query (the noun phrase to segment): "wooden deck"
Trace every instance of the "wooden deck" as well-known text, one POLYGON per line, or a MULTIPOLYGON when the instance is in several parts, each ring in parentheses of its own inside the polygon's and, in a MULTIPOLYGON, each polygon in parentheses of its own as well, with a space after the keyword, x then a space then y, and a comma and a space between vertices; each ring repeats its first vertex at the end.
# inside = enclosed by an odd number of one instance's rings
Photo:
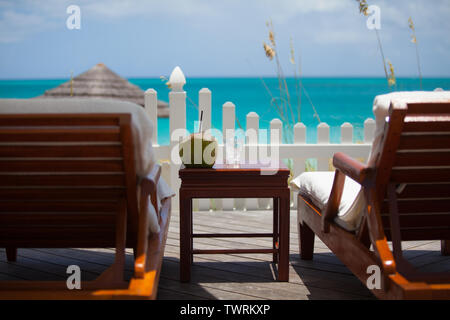
MULTIPOLYGON (((290 281, 285 284, 274 280, 274 272, 270 254, 197 255, 194 259, 191 283, 179 283, 179 218, 177 212, 173 212, 159 287, 158 299, 275 299, 279 300, 290 299, 375 299, 372 295, 328 249, 316 237, 314 261, 303 261, 299 259, 296 220, 296 211, 291 211, 290 262, 290 281)), ((66 267, 73 264, 80 266, 83 280, 92 280, 112 263, 114 256, 113 249, 19 249, 17 263, 7 263, 5 250, 0 248, 0 280, 40 279, 45 280, 63 280, 67 279, 66 267)), ((271 232, 272 224, 272 215, 270 211, 252 211, 244 212, 235 211, 231 212, 194 212, 194 232, 271 232)), ((404 242, 405 255, 414 265, 425 271, 450 271, 450 257, 441 256, 439 241, 404 242)), ((235 238, 213 239, 197 238, 194 242, 194 248, 271 248, 271 238, 235 238)), ((126 277, 132 276, 132 252, 128 249, 126 277)))

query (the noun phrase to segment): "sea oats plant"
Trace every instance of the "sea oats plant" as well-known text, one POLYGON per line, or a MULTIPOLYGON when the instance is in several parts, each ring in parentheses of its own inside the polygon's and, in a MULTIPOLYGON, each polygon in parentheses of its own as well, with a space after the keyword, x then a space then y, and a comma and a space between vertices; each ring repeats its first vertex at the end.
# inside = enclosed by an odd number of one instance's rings
MULTIPOLYGON (((172 86, 169 80, 164 76, 160 76, 160 80, 165 83, 165 85, 169 88, 167 89, 172 89, 172 86)), ((197 110, 199 109, 197 104, 187 95, 186 96, 188 101, 190 102, 191 106, 192 107, 197 110)))
MULTIPOLYGON (((285 143, 293 143, 294 124, 301 122, 301 107, 302 103, 301 96, 302 90, 314 112, 313 116, 320 123, 320 117, 307 91, 303 85, 301 79, 301 74, 300 55, 297 62, 295 55, 295 51, 292 37, 290 40, 290 52, 289 61, 293 68, 295 91, 295 100, 292 99, 289 86, 280 61, 278 52, 276 39, 272 21, 269 20, 266 24, 268 31, 268 43, 263 42, 263 48, 267 58, 271 61, 275 60, 278 85, 278 95, 274 95, 263 79, 260 78, 266 90, 271 98, 271 106, 282 121, 283 125, 283 138, 285 143)), ((314 170, 314 165, 308 160, 305 164, 305 170, 310 171, 314 170)), ((293 163, 291 159, 287 159, 287 165, 291 170, 291 179, 292 177, 292 169, 293 163)))
POLYGON ((412 31, 411 42, 414 43, 416 51, 416 57, 418 70, 420 82, 420 87, 421 91, 423 89, 422 80, 422 76, 420 62, 419 52, 418 48, 418 44, 415 31, 415 26, 411 17, 409 17, 408 22, 410 30, 412 31))
POLYGON ((388 59, 387 62, 387 63, 389 66, 388 84, 391 88, 392 86, 396 88, 396 79, 393 65, 392 64, 388 59))
POLYGON ((268 31, 268 37, 269 43, 263 42, 263 48, 266 55, 270 61, 274 60, 276 65, 276 71, 278 82, 278 95, 274 95, 263 79, 261 78, 264 87, 270 96, 271 98, 271 105, 283 123, 283 137, 287 143, 293 143, 293 128, 296 123, 301 121, 301 92, 303 91, 311 106, 314 112, 314 116, 320 124, 320 118, 314 105, 302 83, 301 78, 301 68, 295 58, 295 51, 292 39, 290 41, 290 54, 289 61, 293 67, 296 101, 293 102, 287 80, 280 62, 275 34, 272 22, 269 20, 266 24, 268 31))
POLYGON ((73 96, 73 71, 71 71, 70 80, 70 96, 73 96))
MULTIPOLYGON (((388 74, 387 64, 387 60, 385 58, 384 52, 382 44, 379 33, 377 28, 374 28, 375 34, 376 34, 377 42, 380 52, 381 56, 385 75, 389 88, 394 87, 396 87, 396 81, 394 73, 394 69, 393 64, 389 62, 389 66, 390 74, 388 74)), ((358 2, 359 6, 359 12, 365 16, 369 16, 369 5, 368 5, 366 0, 355 0, 358 2)))

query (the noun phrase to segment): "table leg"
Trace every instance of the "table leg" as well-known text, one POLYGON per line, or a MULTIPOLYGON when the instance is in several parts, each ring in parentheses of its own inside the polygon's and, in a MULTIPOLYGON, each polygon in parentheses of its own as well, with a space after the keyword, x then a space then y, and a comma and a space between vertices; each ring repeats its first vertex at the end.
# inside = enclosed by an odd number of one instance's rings
POLYGON ((280 231, 279 236, 279 252, 278 275, 278 281, 289 281, 289 242, 290 220, 290 194, 288 188, 282 197, 280 197, 279 228, 280 231))
POLYGON ((191 199, 190 204, 190 213, 189 222, 190 234, 189 238, 190 238, 189 244, 190 244, 189 250, 190 254, 190 265, 194 264, 193 263, 194 254, 193 253, 193 222, 193 199, 191 199))
MULTIPOLYGON (((274 250, 278 250, 279 246, 278 244, 279 242, 279 200, 276 196, 274 199, 273 197, 273 248, 274 250)), ((273 263, 278 263, 278 252, 276 251, 273 254, 273 263)))
POLYGON ((192 236, 191 232, 192 220, 192 199, 185 196, 180 190, 180 205, 179 209, 180 217, 180 281, 185 282, 190 282, 191 267, 192 245, 192 236))

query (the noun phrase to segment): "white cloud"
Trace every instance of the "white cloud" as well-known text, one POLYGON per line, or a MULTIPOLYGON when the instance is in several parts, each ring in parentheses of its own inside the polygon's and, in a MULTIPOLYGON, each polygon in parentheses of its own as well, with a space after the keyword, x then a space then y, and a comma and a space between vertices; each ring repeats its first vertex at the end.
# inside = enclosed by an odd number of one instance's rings
POLYGON ((258 1, 253 2, 258 8, 265 2, 268 13, 274 20, 280 23, 284 23, 294 18, 298 18, 302 15, 306 15, 318 13, 329 14, 338 14, 349 8, 353 4, 348 0, 313 0, 315 1, 307 0, 282 0, 274 1, 268 0, 264 2, 258 1))
POLYGON ((267 10, 273 13, 273 15, 283 19, 294 16, 299 13, 328 12, 335 12, 349 6, 351 0, 249 0, 245 1, 239 0, 227 0, 223 1, 213 0, 111 0, 98 0, 94 2, 85 0, 80 2, 84 8, 101 16, 112 17, 121 17, 146 14, 147 15, 159 14, 188 16, 197 15, 201 16, 208 15, 219 15, 226 12, 229 13, 240 11, 244 8, 254 13, 267 10))
MULTIPOLYGON (((216 0, 63 0, 47 0, 43 1, 25 0, 10 1, 0 0, 0 42, 18 42, 40 32, 63 25, 67 16, 66 9, 69 4, 76 4, 80 6, 83 19, 107 21, 137 17, 147 17, 151 19, 155 17, 162 17, 168 21, 177 21, 171 19, 181 19, 190 18, 189 23, 193 24, 199 21, 217 21, 240 14, 249 16, 249 21, 254 21, 254 17, 261 17, 265 20, 271 17, 275 25, 285 25, 288 29, 300 25, 305 21, 312 21, 317 31, 317 42, 335 42, 348 43, 361 41, 361 35, 365 30, 354 31, 352 28, 364 29, 354 24, 356 19, 365 19, 358 12, 358 3, 354 0, 216 0)), ((374 0, 368 2, 378 5, 381 9, 382 29, 383 37, 388 37, 387 33, 395 32, 400 28, 407 28, 408 17, 412 15, 421 32, 436 32, 436 25, 437 21, 441 24, 440 28, 449 29, 450 4, 448 0, 435 0, 431 5, 429 1, 422 0, 412 1, 402 0, 398 1, 374 0)))
POLYGON ((53 29, 58 25, 57 21, 65 18, 66 14, 65 10, 68 5, 69 1, 48 0, 44 1, 18 0, 14 2, 10 1, 0 1, 0 43, 6 43, 19 42, 35 34, 53 29))
POLYGON ((9 10, 1 13, 0 20, 0 43, 8 43, 17 42, 25 38, 30 35, 47 29, 50 27, 51 23, 47 21, 42 17, 37 15, 21 13, 9 10))
POLYGON ((212 1, 202 0, 100 0, 93 1, 91 0, 54 0, 36 1, 30 0, 4 1, 0 0, 0 43, 18 42, 40 32, 49 30, 51 27, 66 26, 60 22, 64 22, 67 17, 66 9, 70 5, 75 4, 81 7, 82 19, 87 18, 95 20, 105 20, 127 18, 138 16, 146 16, 150 18, 156 16, 165 16, 169 17, 178 16, 196 16, 220 14, 220 11, 216 10, 212 1))
POLYGON ((336 12, 348 7, 349 1, 347 0, 317 0, 313 1, 307 0, 298 0, 294 1, 290 0, 283 0, 281 1, 277 1, 276 4, 282 4, 282 5, 286 12, 299 13, 303 13, 303 14, 307 13, 318 12, 336 12))
POLYGON ((212 1, 200 0, 168 0, 164 1, 132 0, 101 0, 93 2, 86 0, 82 7, 89 13, 95 14, 101 17, 109 17, 114 18, 144 15, 152 16, 160 14, 171 15, 179 15, 186 16, 211 14, 215 11, 212 1))
POLYGON ((319 44, 348 44, 357 43, 368 42, 368 38, 367 33, 356 30, 350 30, 347 29, 343 30, 327 30, 323 31, 319 30, 314 36, 314 41, 319 44))

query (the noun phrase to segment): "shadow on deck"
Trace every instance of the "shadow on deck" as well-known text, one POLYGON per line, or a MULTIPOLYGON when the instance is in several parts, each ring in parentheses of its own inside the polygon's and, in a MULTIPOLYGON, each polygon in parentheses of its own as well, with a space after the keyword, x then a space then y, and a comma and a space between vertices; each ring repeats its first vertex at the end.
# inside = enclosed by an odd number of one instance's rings
MULTIPOLYGON (((179 225, 178 214, 174 212, 171 220, 159 286, 158 299, 247 299, 305 300, 312 299, 375 299, 366 287, 316 238, 314 261, 304 261, 299 258, 296 222, 296 211, 291 211, 290 259, 290 282, 276 282, 276 266, 271 263, 272 255, 268 254, 195 255, 190 283, 179 283, 179 225)), ((5 250, 0 248, 0 280, 67 280, 66 270, 68 265, 77 265, 82 269, 82 280, 93 280, 114 261, 114 249, 19 249, 17 263, 7 263, 5 250)), ((199 233, 204 232, 271 232, 272 215, 270 211, 250 211, 246 212, 233 211, 229 212, 194 212, 194 231, 199 233)), ((450 271, 450 257, 441 256, 439 241, 416 241, 404 243, 405 255, 415 266, 424 271, 450 271)), ((200 249, 223 248, 270 248, 271 238, 235 238, 217 239, 197 238, 193 246, 200 249)), ((131 250, 127 250, 127 259, 125 277, 131 277, 133 270, 133 256, 131 250)))

